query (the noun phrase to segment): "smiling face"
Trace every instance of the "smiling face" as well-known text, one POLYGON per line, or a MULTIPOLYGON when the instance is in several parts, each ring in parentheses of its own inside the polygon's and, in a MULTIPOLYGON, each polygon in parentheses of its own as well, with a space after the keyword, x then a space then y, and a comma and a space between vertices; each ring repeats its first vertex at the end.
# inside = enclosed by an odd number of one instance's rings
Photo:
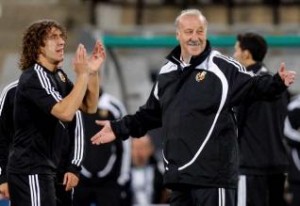
POLYGON ((204 50, 206 46, 207 34, 207 23, 204 17, 199 15, 191 14, 186 14, 179 17, 178 22, 176 36, 178 41, 179 41, 181 48, 181 53, 182 57, 186 58, 190 58, 192 56, 196 56, 202 53, 204 50))
POLYGON ((47 35, 44 40, 44 46, 41 47, 40 50, 38 61, 39 62, 48 69, 52 70, 56 68, 63 61, 64 57, 65 37, 63 32, 57 28, 56 27, 52 27, 47 35))

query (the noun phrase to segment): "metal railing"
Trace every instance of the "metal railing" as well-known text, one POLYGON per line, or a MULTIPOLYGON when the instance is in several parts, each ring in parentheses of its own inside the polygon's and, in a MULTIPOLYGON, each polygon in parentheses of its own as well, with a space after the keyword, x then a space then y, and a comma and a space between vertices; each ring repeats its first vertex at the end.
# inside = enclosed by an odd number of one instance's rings
MULTIPOLYGON (((177 43, 175 36, 134 36, 109 35, 105 36, 105 34, 102 38, 104 43, 107 48, 155 48, 174 47, 177 43)), ((300 47, 300 35, 276 35, 278 36, 272 35, 266 35, 265 38, 270 48, 271 47, 300 47)), ((213 46, 218 47, 233 47, 236 40, 236 36, 232 35, 209 35, 208 38, 213 46)))

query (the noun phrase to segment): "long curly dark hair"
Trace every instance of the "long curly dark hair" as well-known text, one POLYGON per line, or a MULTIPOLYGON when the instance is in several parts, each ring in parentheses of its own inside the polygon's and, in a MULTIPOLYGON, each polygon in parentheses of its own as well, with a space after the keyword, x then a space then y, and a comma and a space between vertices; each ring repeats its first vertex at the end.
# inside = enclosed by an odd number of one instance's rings
POLYGON ((45 46, 45 41, 48 35, 52 28, 56 28, 60 30, 63 34, 63 35, 66 39, 66 31, 64 27, 54 20, 50 20, 46 19, 48 20, 40 20, 35 22, 30 25, 24 33, 23 35, 21 52, 20 59, 19 63, 20 69, 24 71, 32 66, 37 62, 41 47, 45 46))

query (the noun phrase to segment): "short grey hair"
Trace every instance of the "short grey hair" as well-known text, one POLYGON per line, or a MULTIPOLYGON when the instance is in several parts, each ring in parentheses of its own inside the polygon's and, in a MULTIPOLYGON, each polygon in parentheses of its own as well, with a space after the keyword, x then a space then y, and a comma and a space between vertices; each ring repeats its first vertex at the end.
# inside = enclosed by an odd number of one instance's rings
POLYGON ((207 28, 208 23, 206 18, 202 13, 200 10, 196 9, 185 9, 187 10, 182 10, 180 14, 179 14, 175 20, 175 27, 178 28, 179 22, 181 18, 181 17, 186 16, 199 16, 200 19, 203 20, 207 28))

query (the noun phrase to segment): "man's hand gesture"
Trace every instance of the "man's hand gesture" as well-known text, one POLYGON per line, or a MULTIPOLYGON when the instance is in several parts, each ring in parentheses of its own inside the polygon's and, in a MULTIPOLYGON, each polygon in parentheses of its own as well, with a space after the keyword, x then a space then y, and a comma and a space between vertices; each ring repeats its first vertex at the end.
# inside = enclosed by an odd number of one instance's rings
POLYGON ((3 197, 1 198, 9 199, 10 196, 9 195, 8 183, 7 182, 3 182, 5 183, 0 184, 0 195, 3 197))
POLYGON ((108 121, 98 121, 97 119, 96 124, 103 126, 103 128, 91 138, 92 145, 93 144, 99 145, 101 144, 108 143, 116 139, 116 137, 111 128, 110 122, 108 121))
POLYGON ((98 41, 96 41, 93 51, 91 55, 88 60, 89 73, 92 74, 97 73, 99 70, 106 57, 105 49, 104 48, 103 44, 98 41))
POLYGON ((68 191, 72 189, 77 186, 79 182, 79 178, 74 174, 71 172, 66 172, 64 176, 63 185, 67 186, 65 187, 65 191, 68 191))
POLYGON ((294 83, 296 75, 296 72, 294 71, 287 70, 284 63, 281 63, 279 71, 278 70, 279 75, 286 86, 289 86, 294 83))

